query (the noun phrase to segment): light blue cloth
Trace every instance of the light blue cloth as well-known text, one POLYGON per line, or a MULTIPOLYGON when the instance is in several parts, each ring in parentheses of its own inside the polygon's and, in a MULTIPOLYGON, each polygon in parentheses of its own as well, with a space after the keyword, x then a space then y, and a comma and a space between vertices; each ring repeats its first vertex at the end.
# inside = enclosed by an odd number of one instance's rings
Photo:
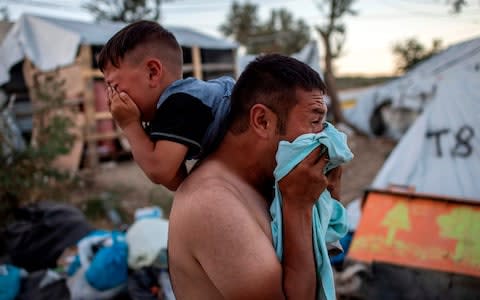
MULTIPOLYGON (((352 159, 353 155, 346 142, 346 135, 340 132, 330 123, 326 123, 324 130, 317 134, 303 134, 291 143, 287 141, 280 141, 276 156, 277 166, 274 171, 275 181, 275 197, 270 207, 270 213, 272 217, 271 227, 274 247, 278 257, 281 261, 283 257, 282 216, 282 196, 279 189, 278 182, 316 148, 322 144, 328 148, 329 161, 325 168, 324 173, 352 159)), ((330 263, 326 244, 338 241, 348 232, 346 213, 345 209, 340 202, 332 198, 329 192, 325 190, 314 205, 312 213, 313 239, 317 280, 317 299, 335 300, 335 289, 332 270, 330 263)))

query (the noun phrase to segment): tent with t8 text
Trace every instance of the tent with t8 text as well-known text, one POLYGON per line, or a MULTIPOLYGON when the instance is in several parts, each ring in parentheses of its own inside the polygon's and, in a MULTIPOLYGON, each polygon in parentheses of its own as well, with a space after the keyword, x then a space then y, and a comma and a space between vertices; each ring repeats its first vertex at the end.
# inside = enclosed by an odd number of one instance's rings
POLYGON ((436 76, 429 78, 418 78, 418 84, 429 85, 435 95, 425 103, 421 113, 402 137, 381 168, 363 199, 362 215, 349 250, 349 258, 369 264, 372 268, 372 280, 367 282, 368 299, 475 299, 480 291, 478 284, 480 271, 480 172, 480 38, 476 47, 470 48, 469 52, 455 60, 444 59, 437 62, 436 76))

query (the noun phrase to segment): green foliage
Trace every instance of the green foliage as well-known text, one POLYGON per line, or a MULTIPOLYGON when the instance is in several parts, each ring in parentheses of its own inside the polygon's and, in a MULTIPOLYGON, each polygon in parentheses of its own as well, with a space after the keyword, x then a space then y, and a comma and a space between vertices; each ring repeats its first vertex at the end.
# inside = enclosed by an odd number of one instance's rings
MULTIPOLYGON (((64 82, 57 80, 55 74, 47 76, 41 81, 35 80, 35 97, 39 103, 34 108, 35 119, 34 124, 36 132, 35 141, 24 150, 19 152, 14 149, 0 152, 0 201, 18 202, 32 202, 41 199, 59 199, 62 194, 58 191, 68 188, 68 184, 74 184, 68 173, 56 169, 52 164, 57 156, 69 153, 74 141, 74 136, 68 132, 73 123, 65 114, 64 102, 65 98, 63 87, 64 82)), ((4 140, 6 132, 0 132, 0 140, 4 140)))
POLYGON ((429 58, 433 55, 437 53, 441 50, 441 40, 435 38, 432 42, 432 45, 430 49, 428 49, 415 38, 410 38, 402 42, 398 42, 394 45, 393 49, 393 53, 396 57, 397 61, 397 72, 405 72, 410 70, 421 62, 429 58))
POLYGON ((247 48, 247 52, 252 54, 261 53, 280 53, 288 55, 292 54, 301 50, 310 39, 309 27, 302 19, 295 20, 290 12, 285 9, 272 10, 269 19, 264 23, 260 22, 257 13, 257 6, 248 2, 242 5, 235 1, 233 4, 225 22, 220 27, 220 31, 226 36, 233 36, 234 39, 247 48))
POLYGON ((93 14, 97 21, 105 20, 118 21, 129 23, 140 20, 145 19, 157 21, 161 19, 161 5, 164 0, 156 0, 152 1, 146 0, 92 0, 83 6, 92 14, 93 14))

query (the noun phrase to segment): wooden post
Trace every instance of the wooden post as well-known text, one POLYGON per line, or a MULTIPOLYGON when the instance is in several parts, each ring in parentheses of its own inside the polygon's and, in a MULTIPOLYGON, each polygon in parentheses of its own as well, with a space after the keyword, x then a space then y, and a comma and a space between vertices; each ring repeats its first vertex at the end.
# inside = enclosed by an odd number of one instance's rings
POLYGON ((192 52, 192 58, 193 72, 193 76, 201 81, 203 78, 202 64, 200 48, 197 46, 193 46, 191 50, 192 52))
MULTIPOLYGON (((84 77, 85 82, 84 99, 85 123, 85 139, 87 143, 87 166, 90 168, 94 168, 98 165, 97 144, 96 140, 91 138, 93 136, 96 134, 95 102, 94 87, 94 82, 90 72, 90 74, 84 77)), ((82 67, 86 69, 91 69, 91 63, 93 58, 91 48, 87 45, 83 45, 81 50, 83 55, 83 62, 82 67)))

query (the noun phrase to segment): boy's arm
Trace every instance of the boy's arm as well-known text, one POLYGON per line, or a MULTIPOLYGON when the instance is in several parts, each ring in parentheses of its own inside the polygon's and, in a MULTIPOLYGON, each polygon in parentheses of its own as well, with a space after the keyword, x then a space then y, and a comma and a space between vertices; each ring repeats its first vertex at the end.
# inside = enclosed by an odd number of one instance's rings
POLYGON ((133 123, 123 128, 123 130, 131 146, 132 154, 136 162, 152 182, 163 185, 169 189, 175 191, 180 184, 187 175, 186 168, 184 162, 188 149, 185 145, 165 140, 161 140, 152 142, 139 122, 133 123))
POLYGON ((139 109, 125 92, 118 93, 110 89, 108 93, 110 109, 115 120, 124 133, 130 144, 134 159, 147 176, 155 183, 164 185, 171 190, 175 190, 187 175, 186 168, 184 165, 184 160, 188 149, 185 145, 165 140, 161 140, 156 142, 151 141, 141 125, 139 109))

